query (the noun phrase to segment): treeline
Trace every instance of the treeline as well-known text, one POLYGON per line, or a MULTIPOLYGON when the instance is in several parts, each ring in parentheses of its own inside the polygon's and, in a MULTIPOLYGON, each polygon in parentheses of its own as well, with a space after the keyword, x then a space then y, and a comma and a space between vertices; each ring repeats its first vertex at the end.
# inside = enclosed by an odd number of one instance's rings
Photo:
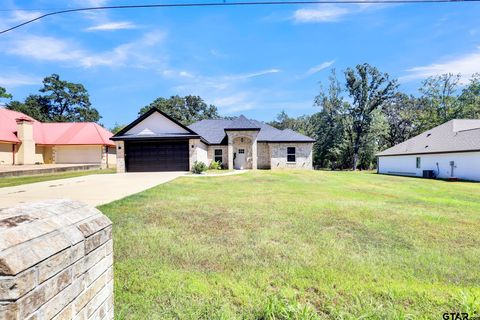
MULTIPOLYGON (((41 122, 98 122, 101 118, 98 110, 93 107, 90 101, 88 92, 83 85, 62 80, 58 74, 53 74, 43 79, 43 87, 39 89, 39 94, 31 94, 26 97, 24 101, 13 100, 6 103, 6 108, 12 110, 24 113, 41 122)), ((7 92, 5 88, 0 87, 0 98, 12 100, 13 96, 7 92)))
MULTIPOLYGON (((316 167, 335 169, 370 169, 375 167, 375 154, 380 151, 406 140, 422 132, 455 118, 472 119, 480 119, 480 74, 474 74, 467 82, 458 75, 448 74, 431 77, 423 81, 416 96, 400 92, 397 80, 368 64, 362 64, 345 70, 340 78, 333 69, 326 84, 321 85, 319 94, 314 98, 314 105, 319 109, 316 113, 293 118, 282 112, 270 124, 281 129, 289 128, 312 137, 317 141, 314 146, 314 163, 316 167)), ((56 73, 43 79, 43 87, 39 89, 39 94, 31 94, 23 101, 12 101, 12 97, 5 89, 0 87, 0 99, 6 100, 6 108, 22 112, 40 121, 46 122, 87 121, 98 122, 101 118, 100 114, 91 104, 87 90, 83 85, 62 80, 56 73)), ((158 98, 148 105, 140 108, 139 115, 155 106, 186 125, 203 119, 222 118, 216 106, 207 103, 199 96, 188 95, 183 97, 176 95, 169 98, 158 98)), ((117 132, 125 125, 117 123, 110 131, 117 132)))
POLYGON ((383 73, 368 64, 362 64, 352 68, 348 68, 340 80, 333 69, 327 85, 321 87, 320 92, 313 102, 320 110, 312 115, 295 118, 290 117, 284 112, 280 113, 275 121, 269 124, 281 129, 290 128, 317 139, 314 148, 314 163, 317 167, 335 169, 373 169, 376 165, 375 154, 452 119, 480 119, 480 74, 475 74, 464 84, 460 75, 445 74, 428 78, 422 82, 418 96, 409 95, 400 91, 397 80, 391 79, 387 73, 383 73))

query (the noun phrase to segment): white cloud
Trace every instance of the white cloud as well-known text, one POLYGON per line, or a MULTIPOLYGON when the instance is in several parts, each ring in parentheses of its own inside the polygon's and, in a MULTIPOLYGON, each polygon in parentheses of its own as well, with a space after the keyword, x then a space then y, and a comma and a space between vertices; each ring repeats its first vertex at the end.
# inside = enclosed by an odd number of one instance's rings
POLYGON ((217 58, 223 58, 221 59, 228 58, 228 55, 221 52, 215 49, 211 49, 210 52, 211 55, 217 58))
POLYGON ((266 75, 271 74, 279 73, 281 70, 273 68, 274 69, 269 69, 248 73, 237 74, 225 76, 225 79, 239 80, 243 80, 262 76, 266 75))
POLYGON ((14 73, 12 74, 0 74, 0 86, 8 88, 27 85, 33 85, 40 84, 41 82, 41 78, 29 75, 14 73))
POLYGON ((239 112, 253 109, 262 106, 261 98, 267 96, 272 96, 267 92, 263 93, 255 86, 251 87, 251 82, 256 80, 259 77, 277 73, 281 70, 274 68, 243 73, 211 76, 206 76, 183 70, 179 70, 167 69, 159 72, 161 75, 167 77, 172 81, 179 83, 172 88, 172 93, 183 95, 192 94, 199 95, 209 103, 212 103, 218 107, 223 114, 234 114, 239 112))
POLYGON ((111 22, 97 25, 86 28, 85 31, 111 31, 129 29, 134 29, 139 27, 134 24, 130 22, 126 21, 124 22, 111 22))
POLYGON ((319 72, 331 66, 335 63, 335 60, 330 60, 332 61, 326 61, 309 69, 306 73, 305 76, 308 76, 319 72))
POLYGON ((383 4, 358 3, 356 4, 321 4, 317 6, 299 9, 294 12, 290 19, 297 23, 324 23, 341 21, 350 15, 360 14, 392 6, 392 4, 387 5, 383 4))
POLYGON ((128 65, 135 67, 145 67, 150 63, 158 62, 157 58, 154 58, 149 54, 147 49, 154 46, 162 41, 166 35, 162 32, 151 32, 146 34, 138 40, 120 45, 110 50, 104 52, 96 53, 91 52, 83 48, 77 43, 73 41, 43 36, 26 36, 17 38, 6 45, 4 51, 9 54, 31 58, 42 61, 53 61, 66 62, 88 68, 99 66, 108 66, 115 67, 128 65))
MULTIPOLYGON (((93 22, 93 25, 83 29, 83 30, 87 32, 100 31, 113 31, 118 30, 135 29, 139 27, 137 25, 129 21, 112 21, 109 14, 108 10, 93 10, 82 12, 83 16, 87 19, 93 22)), ((107 0, 77 0, 78 5, 82 7, 98 7, 107 6, 109 1, 107 0)))
POLYGON ((13 10, 4 16, 0 16, 0 28, 3 29, 9 28, 16 24, 25 22, 41 16, 42 14, 41 12, 31 11, 17 10, 13 10))
POLYGON ((444 62, 433 63, 425 66, 418 66, 406 70, 408 74, 398 79, 401 81, 406 81, 425 78, 432 76, 448 73, 458 74, 462 74, 462 81, 466 81, 471 75, 480 71, 480 49, 476 52, 475 52, 444 61, 444 62))
POLYGON ((51 37, 39 36, 25 36, 17 38, 4 47, 7 53, 32 58, 37 60, 54 61, 69 61, 82 59, 87 54, 76 47, 76 45, 67 41, 51 37))
POLYGON ((351 12, 346 7, 342 7, 335 5, 326 4, 324 5, 320 5, 315 8, 305 8, 296 10, 293 15, 293 20, 298 23, 310 23, 329 22, 333 22, 338 21, 351 12))
POLYGON ((42 13, 40 12, 30 11, 16 10, 11 13, 10 19, 7 19, 11 22, 23 22, 34 19, 42 15, 42 13))
POLYGON ((192 73, 188 71, 182 70, 179 71, 171 69, 166 69, 161 72, 163 76, 171 78, 191 78, 191 79, 195 78, 195 75, 192 73))

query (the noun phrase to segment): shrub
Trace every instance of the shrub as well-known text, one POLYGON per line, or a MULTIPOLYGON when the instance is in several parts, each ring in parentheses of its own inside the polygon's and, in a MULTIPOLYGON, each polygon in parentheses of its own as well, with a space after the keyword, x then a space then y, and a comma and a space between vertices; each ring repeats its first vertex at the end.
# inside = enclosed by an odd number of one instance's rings
POLYGON ((192 167, 191 172, 195 174, 200 174, 208 169, 207 165, 203 162, 201 162, 195 161, 192 167))
POLYGON ((222 168, 221 162, 217 161, 212 161, 209 167, 209 169, 214 170, 221 170, 222 168))

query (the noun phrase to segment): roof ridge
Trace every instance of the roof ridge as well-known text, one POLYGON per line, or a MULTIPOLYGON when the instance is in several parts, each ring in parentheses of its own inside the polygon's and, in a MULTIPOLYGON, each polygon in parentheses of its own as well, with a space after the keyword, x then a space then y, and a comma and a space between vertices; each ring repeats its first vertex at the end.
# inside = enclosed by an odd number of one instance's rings
POLYGON ((100 137, 102 141, 106 144, 108 143, 104 140, 104 139, 103 135, 100 132, 98 128, 100 126, 97 123, 93 122, 93 125, 96 131, 100 137))

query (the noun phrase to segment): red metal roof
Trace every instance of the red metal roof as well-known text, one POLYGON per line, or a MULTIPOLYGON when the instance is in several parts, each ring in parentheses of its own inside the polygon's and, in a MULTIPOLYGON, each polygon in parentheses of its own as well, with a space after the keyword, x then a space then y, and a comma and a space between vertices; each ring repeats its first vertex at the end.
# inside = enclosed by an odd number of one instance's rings
POLYGON ((0 141, 18 143, 21 141, 16 137, 17 126, 16 119, 19 119, 32 121, 33 131, 33 137, 36 144, 47 145, 114 145, 110 138, 113 134, 97 124, 92 122, 86 122, 46 123, 42 123, 22 113, 2 108, 0 108, 0 141))

